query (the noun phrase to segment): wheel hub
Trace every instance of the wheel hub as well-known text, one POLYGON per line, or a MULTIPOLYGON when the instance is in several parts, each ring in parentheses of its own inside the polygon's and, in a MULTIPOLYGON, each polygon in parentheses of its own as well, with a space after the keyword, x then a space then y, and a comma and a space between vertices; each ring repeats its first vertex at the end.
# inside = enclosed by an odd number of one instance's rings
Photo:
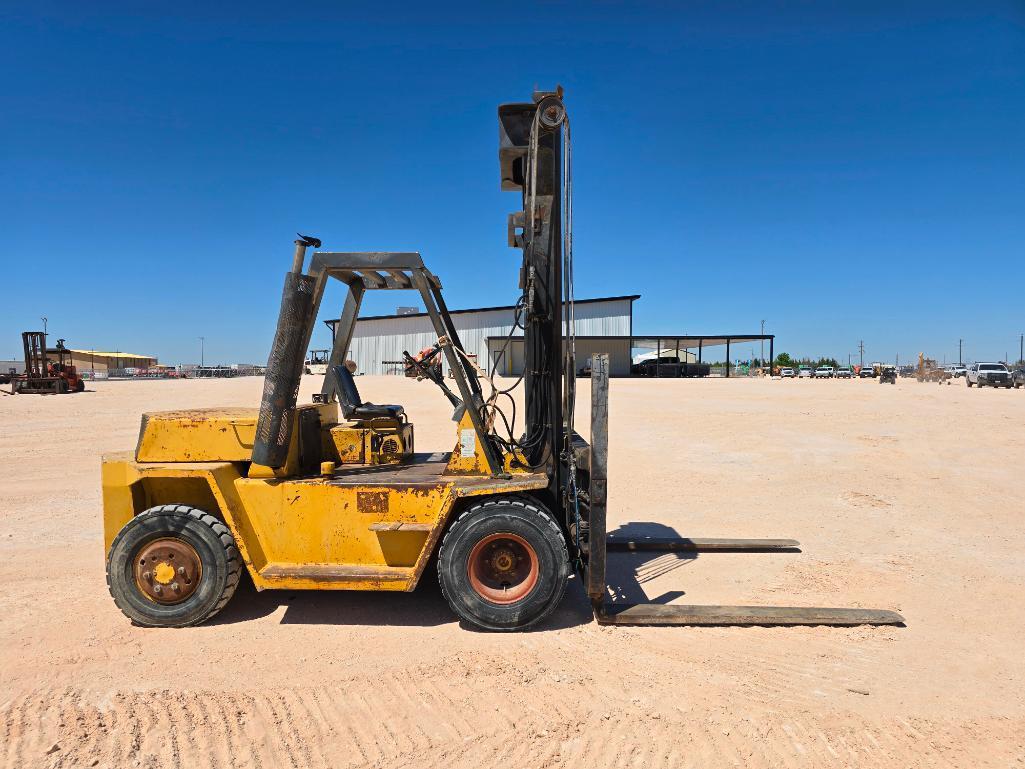
POLYGON ((478 595, 493 603, 502 605, 516 602, 527 596, 537 584, 539 572, 538 559, 535 551, 525 539, 511 532, 487 536, 475 545, 468 560, 468 575, 471 586, 478 595))
POLYGON ((199 584, 202 573, 201 561, 198 554, 192 546, 180 539, 167 537, 154 540, 146 544, 136 555, 134 565, 134 574, 137 587, 149 599, 160 604, 174 604, 185 600, 194 593, 199 584))

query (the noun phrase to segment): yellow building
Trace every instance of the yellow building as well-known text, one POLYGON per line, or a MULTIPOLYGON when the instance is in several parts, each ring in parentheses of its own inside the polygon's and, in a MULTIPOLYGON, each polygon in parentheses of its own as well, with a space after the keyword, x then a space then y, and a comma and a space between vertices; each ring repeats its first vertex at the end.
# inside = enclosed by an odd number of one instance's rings
MULTIPOLYGON (((117 352, 93 350, 69 349, 64 352, 66 357, 70 353, 72 363, 80 373, 94 372, 105 372, 130 368, 141 369, 150 368, 158 363, 158 357, 117 351, 117 352)), ((46 353, 51 360, 57 360, 59 354, 57 348, 49 348, 46 353)))

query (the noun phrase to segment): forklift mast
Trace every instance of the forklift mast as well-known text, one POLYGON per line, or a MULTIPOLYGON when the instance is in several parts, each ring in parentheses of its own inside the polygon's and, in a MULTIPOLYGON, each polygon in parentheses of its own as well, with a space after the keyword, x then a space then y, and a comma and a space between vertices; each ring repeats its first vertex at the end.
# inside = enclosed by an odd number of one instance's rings
POLYGON ((575 366, 572 341, 573 328, 566 327, 570 342, 564 345, 563 337, 567 306, 573 297, 565 291, 564 274, 571 246, 565 241, 564 222, 570 203, 565 171, 568 167, 568 123, 561 87, 551 92, 535 92, 532 102, 499 105, 499 159, 502 191, 520 191, 522 208, 508 216, 508 246, 523 250, 519 284, 522 295, 517 307, 517 321, 524 331, 524 395, 526 412, 524 433, 518 443, 529 466, 546 467, 551 479, 549 490, 557 507, 563 508, 567 499, 563 489, 568 477, 564 463, 569 454, 572 424, 575 366))

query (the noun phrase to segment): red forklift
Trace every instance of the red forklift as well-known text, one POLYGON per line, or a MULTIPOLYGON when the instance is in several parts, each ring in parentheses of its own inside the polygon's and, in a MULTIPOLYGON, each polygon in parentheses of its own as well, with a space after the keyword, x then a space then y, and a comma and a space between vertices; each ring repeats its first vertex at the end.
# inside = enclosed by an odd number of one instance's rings
POLYGON ((22 333, 25 362, 25 373, 11 378, 12 394, 63 394, 83 392, 86 386, 71 361, 71 355, 64 344, 65 339, 58 339, 55 349, 56 361, 50 360, 46 346, 46 333, 28 331, 22 333))

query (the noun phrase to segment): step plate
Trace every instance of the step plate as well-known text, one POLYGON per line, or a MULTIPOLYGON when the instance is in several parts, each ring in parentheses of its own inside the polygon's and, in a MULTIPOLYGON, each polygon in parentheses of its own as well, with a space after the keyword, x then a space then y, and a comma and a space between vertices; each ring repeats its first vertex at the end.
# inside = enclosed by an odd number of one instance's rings
POLYGON ((904 625, 904 618, 894 611, 851 608, 790 607, 708 605, 616 604, 606 603, 594 610, 598 624, 631 625, 665 625, 780 626, 807 625, 850 626, 865 625, 904 625))

